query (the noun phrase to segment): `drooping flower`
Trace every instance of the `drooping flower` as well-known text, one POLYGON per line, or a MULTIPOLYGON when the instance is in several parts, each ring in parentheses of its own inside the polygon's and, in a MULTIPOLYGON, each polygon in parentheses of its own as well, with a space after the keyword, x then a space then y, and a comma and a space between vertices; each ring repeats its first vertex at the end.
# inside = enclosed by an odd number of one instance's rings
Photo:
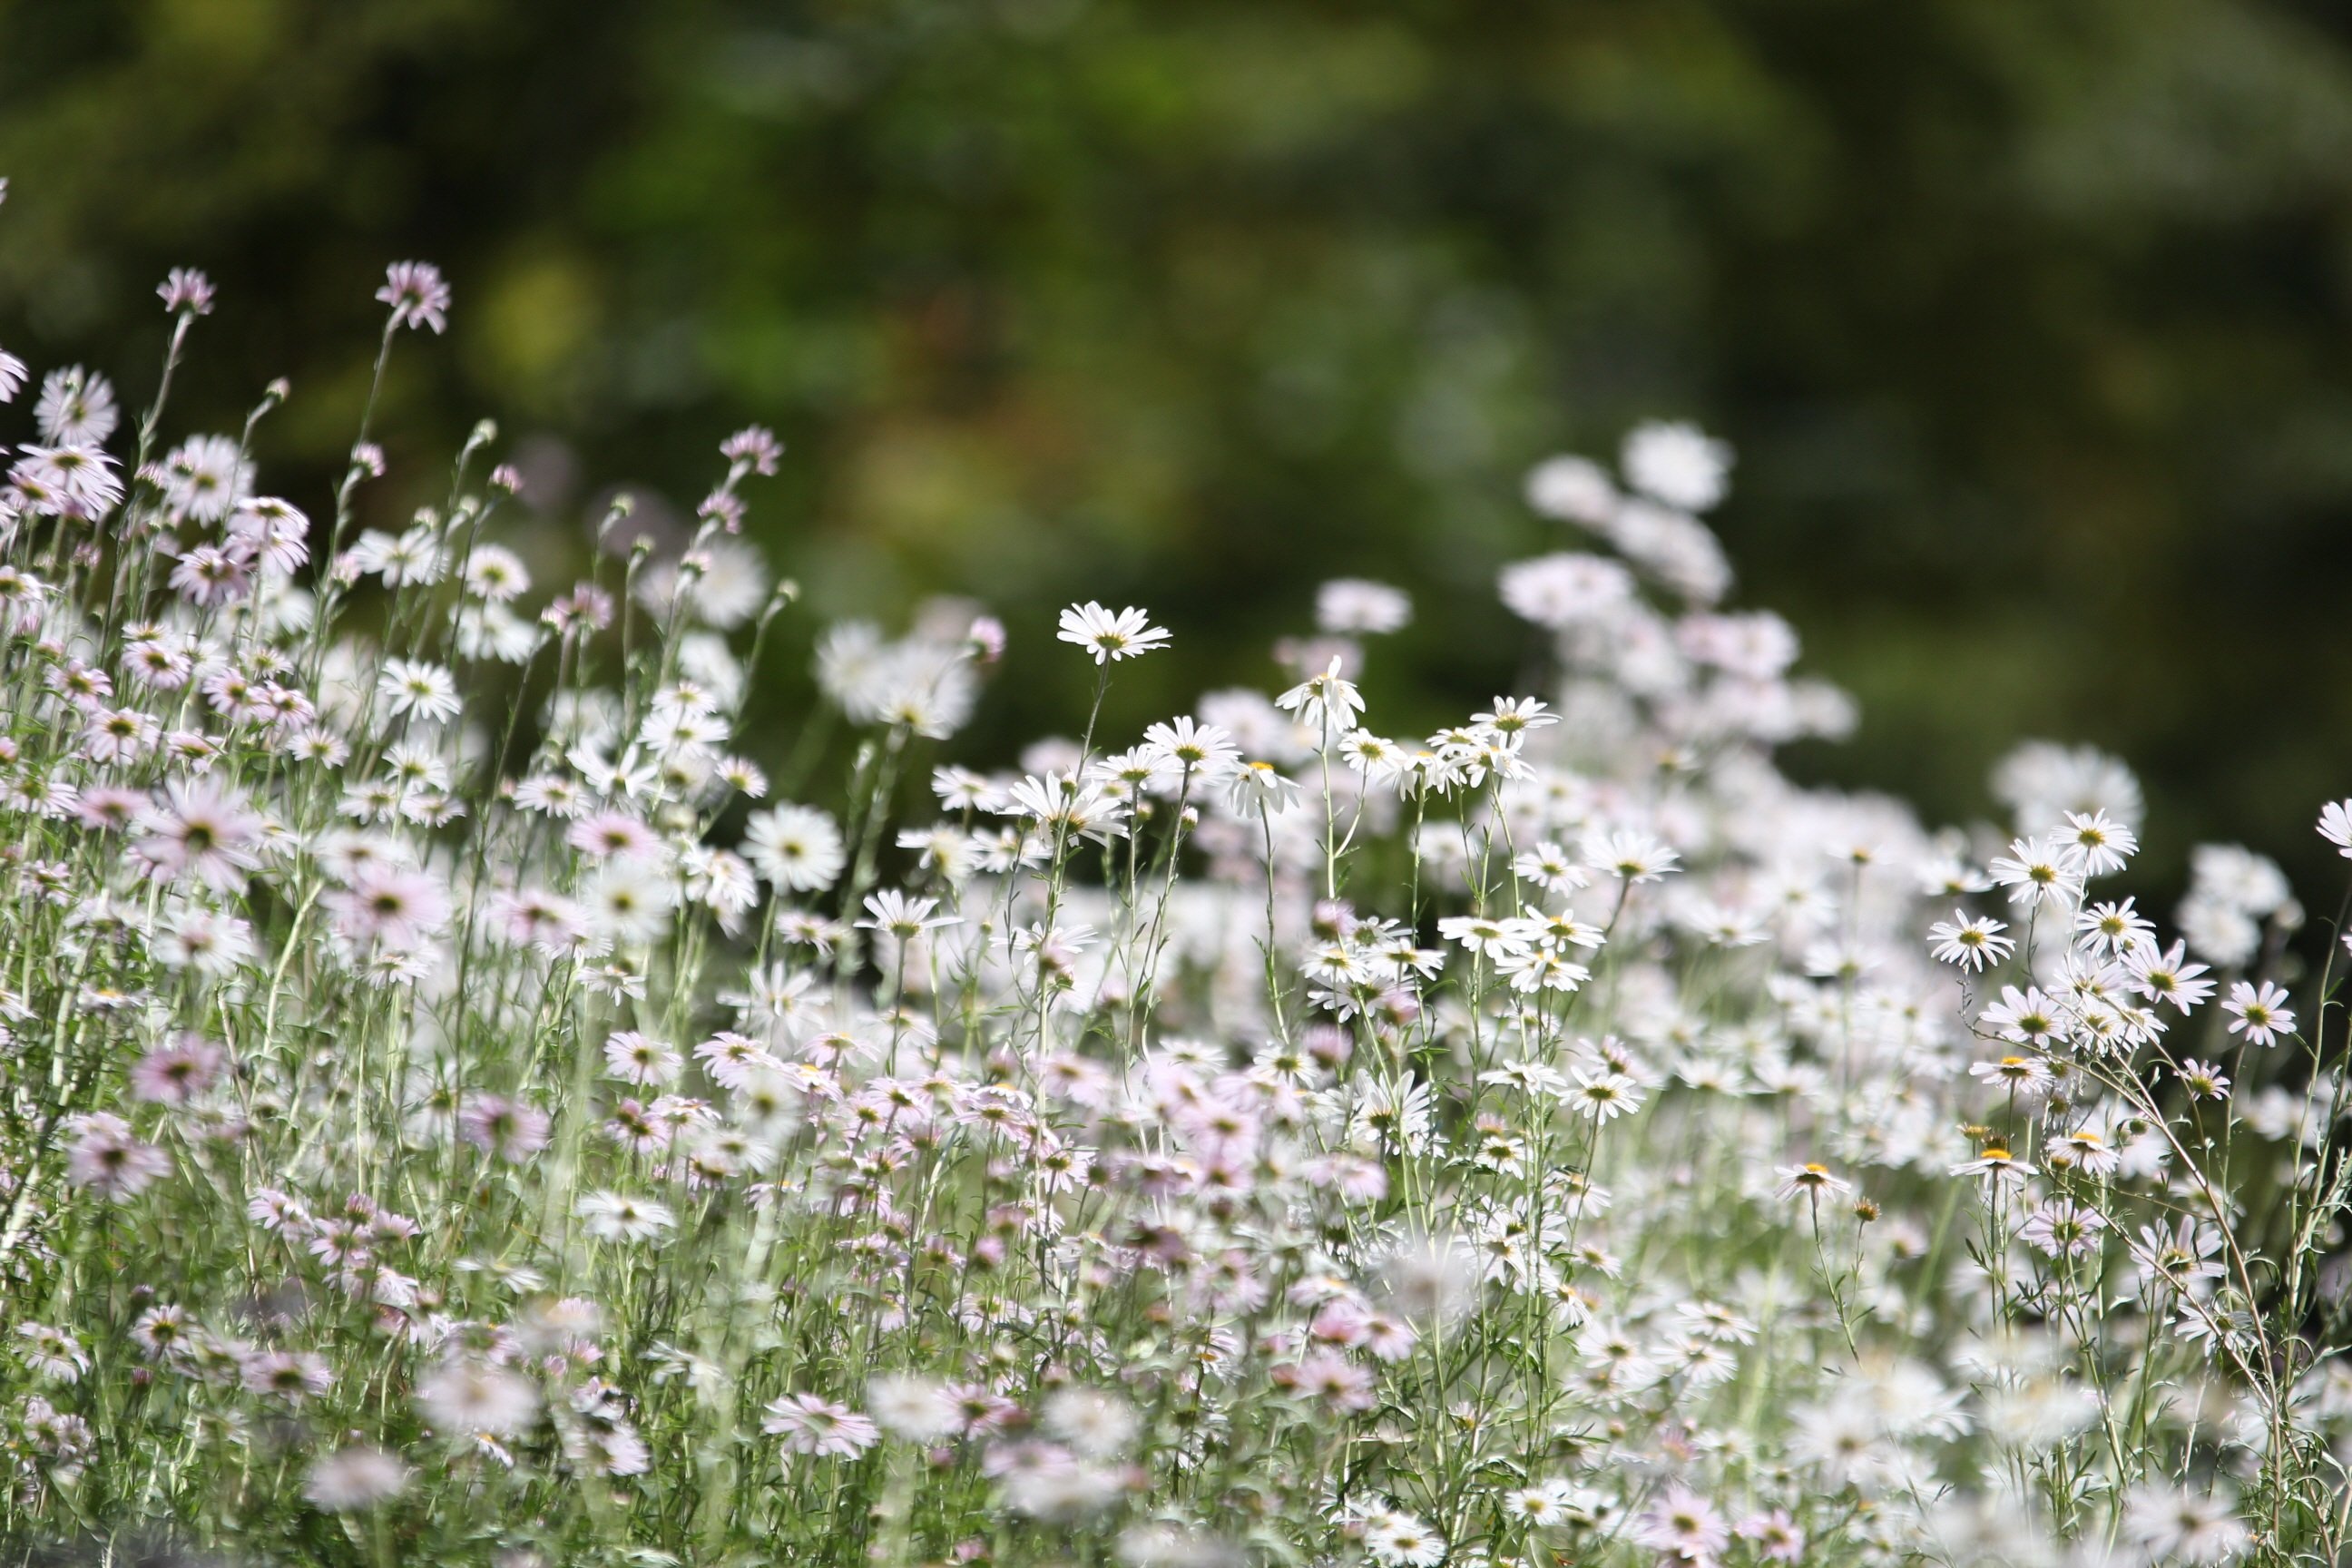
POLYGON ((393 264, 387 270, 386 280, 374 298, 391 307, 390 326, 395 329, 426 327, 437 335, 446 332, 451 293, 438 268, 428 262, 404 261, 393 264))

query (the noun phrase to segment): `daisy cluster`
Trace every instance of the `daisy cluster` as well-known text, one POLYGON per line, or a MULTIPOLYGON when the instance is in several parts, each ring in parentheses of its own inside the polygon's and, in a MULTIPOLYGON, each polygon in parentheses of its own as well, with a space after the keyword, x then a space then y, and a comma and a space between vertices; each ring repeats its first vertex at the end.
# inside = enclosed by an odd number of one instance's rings
MULTIPOLYGON (((1898 802, 1797 786, 1772 752, 1853 722, 1775 616, 1724 607, 1731 572, 1704 514, 1726 499, 1730 454, 1687 426, 1638 429, 1614 466, 1555 458, 1528 486, 1561 547, 1506 569, 1499 591, 1541 653, 1542 679, 1423 738, 1383 731, 1358 684, 1370 650, 1413 613, 1395 587, 1333 580, 1269 689, 1219 689, 1136 735, 1107 732, 1102 695, 1128 659, 1181 656, 1145 610, 1087 603, 1028 628, 950 603, 819 635, 812 734, 853 737, 845 779, 744 723, 770 626, 794 601, 740 534, 751 487, 782 460, 766 431, 735 435, 683 549, 634 545, 550 595, 499 534, 517 480, 478 429, 440 502, 386 523, 370 412, 331 498, 269 497, 250 455, 277 386, 239 432, 168 439, 164 394, 130 427, 104 375, 0 361, 8 428, 0 547, 0 1539, 170 1540, 259 1563, 1603 1564, 2335 1563, 2346 1550, 2345 1087, 2331 975, 2298 970, 2300 911, 2276 867, 2242 849, 2206 848, 2169 937, 2120 892, 2143 824, 2130 773, 2095 752, 2025 747, 1995 781, 2014 830, 1929 830, 1898 802), (998 771, 949 754, 1012 635, 1093 667, 1094 708, 998 771)), ((383 349, 447 324, 451 291, 429 265, 389 276, 383 349)), ((173 274, 167 390, 211 286, 173 274)), ((2352 802, 2321 826, 2352 855, 2352 802)))

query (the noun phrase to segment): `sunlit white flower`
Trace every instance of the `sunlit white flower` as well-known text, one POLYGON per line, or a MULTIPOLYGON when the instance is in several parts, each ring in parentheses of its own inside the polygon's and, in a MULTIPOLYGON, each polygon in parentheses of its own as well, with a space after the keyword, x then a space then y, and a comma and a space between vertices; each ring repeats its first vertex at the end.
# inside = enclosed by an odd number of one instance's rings
POLYGON ((480 1436, 500 1438, 516 1436, 536 1418, 541 1403, 537 1390, 526 1378, 506 1368, 472 1361, 455 1361, 425 1373, 415 1384, 415 1400, 423 1415, 445 1436, 460 1438, 480 1436))
POLYGON ((1669 505, 1693 511, 1706 511, 1723 500, 1732 458, 1727 444, 1706 437, 1696 426, 1685 423, 1653 422, 1638 426, 1624 438, 1619 466, 1633 487, 1669 505))
POLYGON ((1335 656, 1325 670, 1276 697, 1276 707, 1296 714, 1302 724, 1326 736, 1347 730, 1364 708, 1363 700, 1356 687, 1341 676, 1342 659, 1335 656))
POLYGON ((883 1431, 915 1443, 933 1443, 957 1433, 964 1425, 964 1416, 952 1391, 945 1384, 933 1379, 903 1374, 891 1374, 876 1378, 866 1388, 865 1403, 866 1414, 883 1431))
POLYGON ((673 1211, 665 1204, 639 1195, 605 1191, 583 1194, 576 1205, 584 1231, 597 1239, 607 1242, 626 1243, 653 1240, 670 1230, 676 1225, 673 1211))
POLYGON ((336 1513, 364 1510, 392 1500, 404 1490, 410 1476, 409 1468, 392 1454, 368 1444, 352 1444, 323 1456, 312 1463, 303 1485, 303 1495, 324 1512, 336 1513))
POLYGON ((1528 507, 1544 516, 1596 528, 1606 526, 1616 510, 1619 498, 1614 485, 1601 466, 1580 457, 1557 456, 1539 463, 1527 475, 1524 490, 1528 507))
POLYGON ((1934 943, 1933 955, 1937 961, 1957 965, 1973 973, 2005 961, 2015 947, 2015 941, 2000 934, 2009 928, 2003 922, 1985 917, 1972 917, 1964 910, 1955 910, 1953 921, 1930 926, 1929 935, 1934 943))
POLYGON ((2095 1211, 2066 1198, 2053 1198, 2037 1206, 2020 1228, 2019 1237, 2053 1258, 2083 1256, 2095 1250, 2106 1222, 2095 1211))
POLYGON ((1777 1173, 1780 1178, 1775 1195, 1784 1201, 1801 1197, 1818 1203, 1821 1199, 1851 1191, 1851 1184, 1835 1176, 1827 1166, 1818 1163, 1807 1163, 1782 1167, 1777 1173))
POLYGON ((1217 784, 1241 763, 1241 755, 1231 736, 1217 725, 1198 723, 1190 717, 1180 717, 1170 721, 1150 725, 1145 731, 1145 746, 1166 760, 1167 763, 1188 785, 1217 784))
POLYGON ((1432 1568, 1444 1559, 1447 1542, 1415 1515, 1385 1507, 1371 1513, 1363 1521, 1363 1538, 1366 1551, 1385 1568, 1432 1568))
POLYGON ((2340 856, 2352 859, 2352 799, 2329 802, 2323 806, 2316 829, 2322 837, 2336 847, 2340 856))
POLYGON ((2216 1101, 2227 1100, 2232 1082, 2217 1065, 2191 1058, 2183 1059, 2179 1065, 2176 1075, 2183 1089, 2192 1100, 2216 1101))
POLYGON ((1327 633, 1344 635, 1384 635, 1399 631, 1410 622, 1412 612, 1411 598, 1401 590, 1377 583, 1350 578, 1328 581, 1318 591, 1316 615, 1318 628, 1327 633))
POLYGON ((2064 814, 2064 826, 2056 837, 2083 854, 2082 870, 2084 877, 2098 877, 2119 871, 2138 847, 2137 836, 2126 825, 2111 820, 2106 810, 2100 809, 2086 813, 2071 811, 2064 814))
POLYGON ((1593 836, 1582 846, 1586 866, 1630 885, 1655 881, 1678 869, 1678 852, 1649 834, 1632 830, 1593 836))
POLYGON ((2081 899, 2086 862, 2082 848, 2052 837, 2036 839, 2015 839, 2008 855, 1992 858, 1988 870, 1996 885, 2010 888, 2011 903, 2029 906, 2038 904, 2068 905, 2081 899))
POLYGON ((105 378, 75 365, 48 372, 34 411, 42 439, 52 446, 101 448, 114 433, 119 417, 112 387, 105 378))
POLYGON ((807 891, 829 887, 838 876, 845 864, 844 843, 831 816, 820 810, 797 805, 782 805, 753 815, 746 823, 742 852, 761 875, 781 890, 807 891))
POLYGON ((864 904, 866 917, 856 922, 857 927, 900 940, 910 940, 926 931, 961 923, 961 916, 935 914, 937 900, 925 898, 911 898, 897 889, 883 889, 868 896, 864 904))
POLYGON ((2126 1498, 2123 1516, 2124 1537, 2137 1561, 2147 1563, 2219 1564, 2231 1563, 2245 1555, 2252 1543, 2250 1530, 2236 1516, 2236 1492, 2224 1481, 2213 1479, 2179 1488, 2152 1481, 2135 1486, 2126 1498))
POLYGON ((821 1457, 853 1458, 877 1441, 880 1433, 873 1421, 844 1406, 806 1394, 785 1395, 768 1404, 761 1424, 762 1431, 781 1437, 787 1451, 821 1457))
POLYGON ((1057 639, 1076 645, 1089 652, 1097 665, 1142 655, 1166 646, 1171 636, 1165 629, 1150 626, 1148 612, 1130 606, 1115 614, 1095 601, 1073 606, 1061 612, 1057 639))
POLYGON ((377 692, 394 716, 415 716, 431 723, 455 717, 461 708, 453 677, 446 668, 425 661, 398 658, 388 660, 378 680, 377 692))
POLYGON ((2284 989, 2266 980, 2258 986, 2243 981, 2234 984, 2221 1008, 2232 1017, 2228 1032, 2242 1035, 2249 1043, 2267 1047, 2274 1045, 2279 1037, 2294 1035, 2296 1016, 2284 1005, 2291 998, 2284 989))

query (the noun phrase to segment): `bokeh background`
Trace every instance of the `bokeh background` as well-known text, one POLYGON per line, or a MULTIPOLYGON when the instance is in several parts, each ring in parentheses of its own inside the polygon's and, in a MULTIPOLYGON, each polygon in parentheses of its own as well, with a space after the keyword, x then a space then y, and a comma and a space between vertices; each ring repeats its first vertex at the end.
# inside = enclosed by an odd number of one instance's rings
MULTIPOLYGON (((448 339, 402 344, 386 427, 398 472, 429 487, 475 418, 492 414, 529 472, 549 536, 577 541, 595 496, 617 482, 690 509, 730 427, 767 421, 792 445, 787 473, 755 493, 754 528, 823 613, 902 614, 923 591, 975 595, 1011 623, 1014 652, 962 754, 994 762, 1081 707, 1089 672, 1049 649, 1052 608, 1076 596, 1150 605, 1185 650, 1121 676, 1120 722, 1176 711, 1206 684, 1273 679, 1270 641, 1306 626, 1316 583, 1346 573, 1409 585, 1421 618, 1373 668, 1374 720, 1400 732, 1431 726, 1510 680, 1528 646, 1491 606, 1496 567, 1559 541, 1517 501, 1524 468, 1559 449, 1606 456, 1633 420, 1687 416, 1738 445, 1735 497, 1717 519, 1743 577, 1738 602, 1780 609, 1864 711, 1854 740, 1793 757, 1804 775, 1904 792, 1939 819, 1985 812, 1987 766, 2020 737, 2086 739, 2126 756, 2150 789, 2152 892, 2198 837, 2243 839, 2318 878, 2314 805, 2352 785, 2352 12, 2323 0, 0 0, 0 340, 40 364, 90 360, 143 402, 164 326, 150 290, 168 265, 200 265, 224 287, 179 406, 186 421, 228 427, 270 376, 297 390, 261 443, 270 486, 321 511, 363 389, 384 261, 436 259, 457 290, 448 339)), ((772 679, 785 702, 801 662, 785 647, 772 679)))

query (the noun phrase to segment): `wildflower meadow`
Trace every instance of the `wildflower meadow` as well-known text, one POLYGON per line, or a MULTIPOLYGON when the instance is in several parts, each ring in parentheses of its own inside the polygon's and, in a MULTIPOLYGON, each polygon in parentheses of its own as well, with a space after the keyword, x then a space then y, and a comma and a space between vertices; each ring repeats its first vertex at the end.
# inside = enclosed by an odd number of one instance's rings
MULTIPOLYGON (((2131 894, 2143 797, 2122 761, 2057 742, 2021 743, 1992 781, 2010 822, 1941 828, 1894 800, 1798 786, 1773 753, 1853 722, 1769 611, 1728 608, 1733 571, 1705 517, 1728 496, 1733 455, 1689 425, 1635 427, 1612 463, 1558 457, 1526 482, 1549 551, 1505 569, 1490 636, 1540 636, 1542 675, 1428 737, 1388 734, 1358 682, 1414 605, 1381 583, 1302 584, 1286 677, 1113 733, 1102 700, 1132 659, 1185 660, 1185 627, 1093 601, 1034 625, 949 601, 816 633, 821 710, 746 726, 780 619, 805 613, 741 531, 787 453, 759 427, 725 437, 685 549, 582 550, 589 575, 550 589, 500 536, 519 480, 488 423, 451 459, 443 500, 384 526, 375 397, 331 495, 274 497, 251 454, 289 388, 261 388, 241 429, 180 429, 171 384, 203 342, 214 284, 173 272, 163 366, 0 363, 0 1538, 14 1561, 172 1550, 233 1563, 1224 1565, 2342 1563, 2352 1542, 2347 1289, 2344 887, 2305 889, 2245 848, 2201 846, 2180 908, 2144 911, 2131 894), (1094 704, 996 770, 955 743, 1010 638, 1045 644, 1094 676, 1094 704), (813 767, 797 727, 855 737, 845 776, 813 767)), ((435 267, 391 267, 374 378, 463 321, 435 267)), ((2311 802, 2317 833, 2352 858, 2352 802, 2311 802)), ((582 528, 625 539, 625 500, 582 528)))

